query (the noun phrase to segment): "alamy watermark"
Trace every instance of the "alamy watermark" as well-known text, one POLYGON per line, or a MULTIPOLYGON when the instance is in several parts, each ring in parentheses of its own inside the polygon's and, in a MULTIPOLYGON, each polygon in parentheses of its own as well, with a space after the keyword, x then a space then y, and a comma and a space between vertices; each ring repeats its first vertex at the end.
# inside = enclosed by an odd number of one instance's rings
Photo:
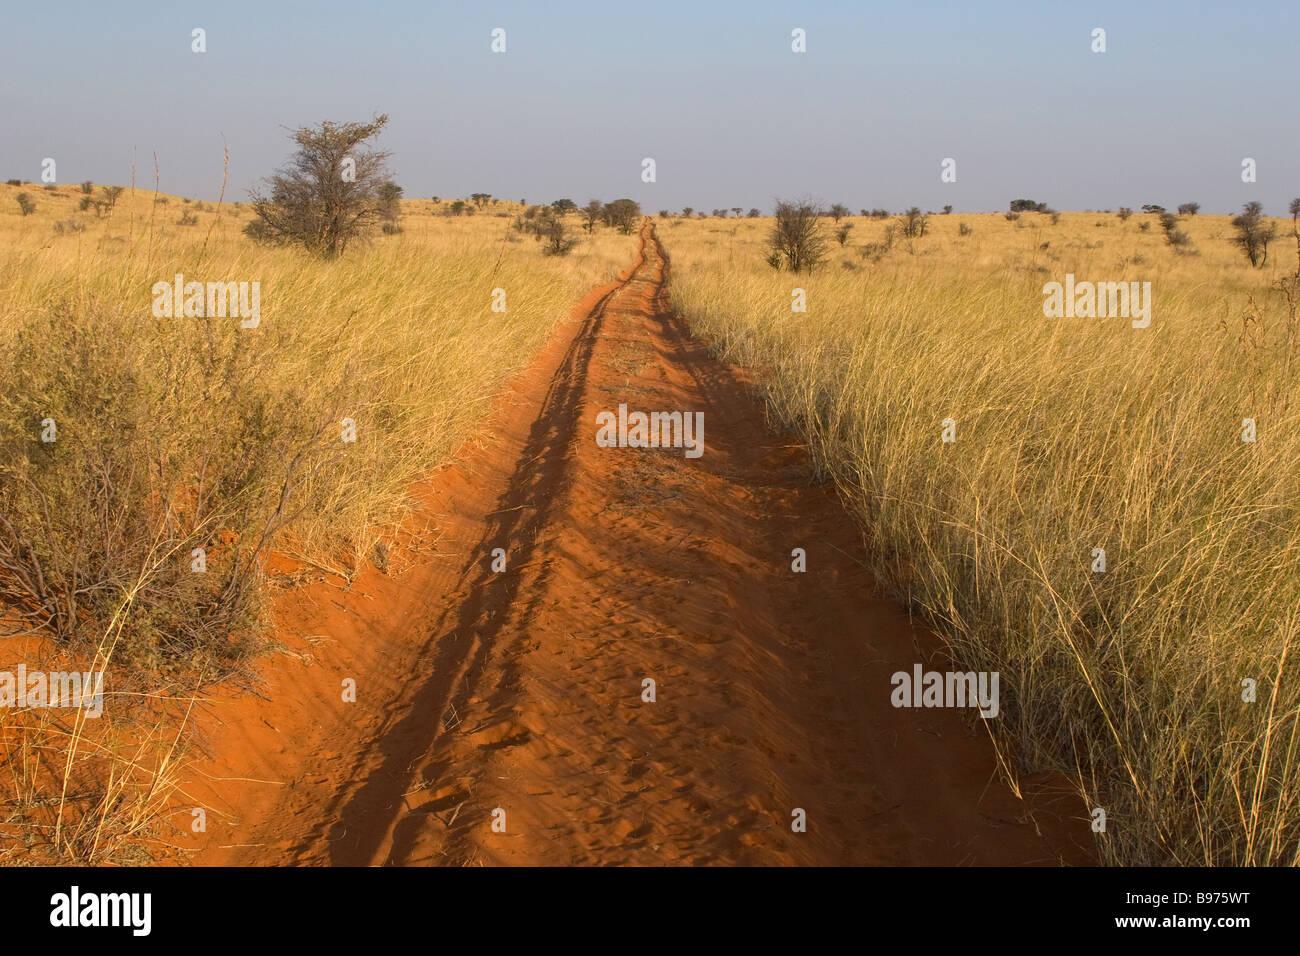
POLYGON ((1066 274, 1064 284, 1054 281, 1046 283, 1042 290, 1044 296, 1043 315, 1050 318, 1096 317, 1101 318, 1113 317, 1132 318, 1132 328, 1147 328, 1151 321, 1151 282, 1097 282, 1085 281, 1076 283, 1074 274, 1066 274))
POLYGON ((152 313, 155 318, 206 317, 230 317, 241 318, 241 327, 247 329, 256 328, 260 323, 260 281, 220 282, 185 282, 183 274, 177 273, 173 282, 159 281, 152 286, 151 293, 154 297, 152 313))
POLYGON ((16 671, 0 671, 0 708, 70 708, 85 707, 86 717, 100 717, 103 712, 103 672, 28 671, 25 664, 19 664, 16 671))
POLYGON ((978 707, 982 718, 995 718, 999 712, 999 672, 923 672, 922 664, 914 664, 912 672, 900 671, 894 673, 890 679, 895 688, 891 694, 891 703, 895 708, 912 707, 978 707))
POLYGON ((611 411, 599 412, 596 417, 597 426, 596 442, 599 447, 660 448, 685 448, 685 458, 695 459, 702 456, 704 448, 704 412, 628 412, 626 403, 620 403, 617 414, 611 411))

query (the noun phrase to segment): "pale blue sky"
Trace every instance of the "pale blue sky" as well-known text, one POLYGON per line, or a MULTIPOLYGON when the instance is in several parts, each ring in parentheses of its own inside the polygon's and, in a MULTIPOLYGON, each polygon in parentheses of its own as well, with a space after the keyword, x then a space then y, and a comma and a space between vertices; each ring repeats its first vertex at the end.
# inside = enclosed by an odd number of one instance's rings
POLYGON ((1277 216, 1300 191, 1300 130, 1295 103, 1300 4, 1289 2, 948 3, 600 2, 229 2, 17 4, 7 0, 0 40, 0 178, 38 179, 42 157, 55 157, 60 181, 127 182, 134 149, 138 182, 152 186, 156 150, 164 190, 213 200, 220 186, 223 133, 232 157, 228 200, 245 200, 248 187, 283 161, 292 149, 282 127, 391 115, 382 143, 408 196, 456 196, 478 191, 531 202, 628 196, 653 209, 771 206, 773 198, 806 194, 859 207, 1003 209, 1012 198, 1033 198, 1063 210, 1201 201, 1205 212, 1232 212, 1253 198, 1277 216), (1239 163, 1248 156, 1258 160, 1258 183, 1242 184, 1239 163), (957 183, 939 182, 942 158, 957 159, 957 183), (490 30, 507 30, 507 53, 490 53, 490 30), (1092 28, 1107 29, 1107 53, 1090 52, 1092 28), (207 30, 207 53, 189 51, 193 27, 207 30), (791 53, 790 30, 807 30, 807 53, 791 53), (641 159, 656 159, 658 182, 640 182, 641 159))

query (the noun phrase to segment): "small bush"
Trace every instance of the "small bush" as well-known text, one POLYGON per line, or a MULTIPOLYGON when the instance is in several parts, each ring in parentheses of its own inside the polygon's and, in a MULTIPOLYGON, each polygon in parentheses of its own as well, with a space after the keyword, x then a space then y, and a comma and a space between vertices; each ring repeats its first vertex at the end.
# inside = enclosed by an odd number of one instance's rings
POLYGON ((973 234, 973 229, 963 222, 959 224, 959 236, 967 236, 973 234))
POLYGON ((768 237, 768 244, 772 252, 793 272, 811 272, 824 259, 826 241, 822 230, 821 209, 809 200, 796 201, 778 201, 775 210, 775 221, 768 237))
POLYGON ((197 214, 191 211, 185 211, 178 220, 178 224, 182 226, 196 226, 200 220, 197 214))
POLYGON ((16 195, 16 200, 20 208, 21 214, 24 217, 32 214, 35 210, 36 206, 27 193, 23 192, 16 195))
POLYGON ((1237 234, 1231 241, 1240 248, 1253 267, 1261 267, 1267 262, 1267 249, 1269 242, 1275 238, 1275 228, 1273 224, 1265 220, 1262 214, 1262 205, 1258 202, 1249 202, 1243 206, 1243 213, 1233 218, 1231 223, 1237 234))
POLYGON ((92 194, 94 183, 90 180, 85 180, 80 185, 80 189, 83 194, 88 196, 92 194))
POLYGON ((8 179, 6 182, 7 185, 16 187, 22 185, 22 181, 19 179, 8 179))

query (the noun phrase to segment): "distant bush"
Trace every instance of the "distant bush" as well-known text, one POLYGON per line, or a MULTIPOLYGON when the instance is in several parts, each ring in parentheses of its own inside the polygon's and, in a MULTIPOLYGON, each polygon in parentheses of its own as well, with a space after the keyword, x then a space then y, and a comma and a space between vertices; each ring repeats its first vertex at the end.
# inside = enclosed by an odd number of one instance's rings
POLYGON ((963 222, 959 224, 959 236, 967 236, 972 234, 973 229, 963 222))
POLYGON ((767 260, 771 265, 773 257, 793 272, 810 272, 824 260, 826 241, 821 220, 821 209, 811 201, 782 201, 776 203, 774 224, 768 238, 768 244, 772 253, 767 260))
POLYGON ((6 185, 13 186, 20 186, 23 184, 21 179, 10 179, 6 181, 6 185))
POLYGON ((195 212, 189 211, 185 211, 178 220, 178 224, 182 226, 195 226, 199 223, 199 218, 195 212))
POLYGON ((1133 215, 1133 209, 1126 207, 1119 207, 1117 214, 1121 221, 1125 221, 1133 215))
POLYGON ((242 231, 245 236, 259 243, 274 244, 277 242, 277 237, 266 225, 261 219, 253 219, 244 226, 242 231))
POLYGON ((16 200, 20 208, 21 215, 25 217, 35 212, 36 206, 27 193, 23 192, 16 195, 16 200))
POLYGON ((80 185, 80 189, 83 194, 88 196, 92 194, 94 183, 90 180, 85 180, 80 185))
POLYGON ((1243 206, 1243 213, 1233 218, 1231 223, 1237 234, 1231 241, 1240 248, 1247 257, 1253 267, 1261 267, 1266 263, 1268 243, 1275 237, 1275 227, 1262 216, 1262 205, 1258 202, 1249 202, 1243 206))
POLYGON ((1028 199, 1018 199, 1011 202, 1009 208, 1009 212, 1048 212, 1048 207, 1046 203, 1033 201, 1028 199))
POLYGON ((630 234, 641 217, 641 210, 639 204, 630 199, 617 199, 602 206, 600 215, 603 222, 608 226, 616 227, 622 234, 630 234))
POLYGON ((914 206, 905 211, 901 226, 902 233, 905 238, 922 238, 925 234, 928 223, 928 216, 922 214, 919 207, 914 206))
POLYGON ((124 190, 123 186, 105 186, 101 188, 104 195, 104 209, 106 213, 111 213, 124 190))
POLYGON ((532 233, 534 237, 543 243, 543 254, 551 256, 565 256, 575 247, 576 241, 571 238, 561 216, 553 209, 548 207, 541 210, 539 214, 525 225, 525 231, 532 233))
POLYGON ((1197 214, 1200 207, 1199 203, 1192 202, 1181 204, 1177 207, 1179 215, 1193 216, 1197 214))

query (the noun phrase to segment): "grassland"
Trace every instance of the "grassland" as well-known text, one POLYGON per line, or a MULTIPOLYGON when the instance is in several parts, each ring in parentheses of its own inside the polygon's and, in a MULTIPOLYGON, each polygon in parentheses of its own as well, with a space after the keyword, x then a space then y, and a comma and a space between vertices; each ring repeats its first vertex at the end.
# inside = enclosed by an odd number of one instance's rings
POLYGON ((80 210, 78 187, 0 186, 0 354, 0 573, 8 632, 29 631, 26 645, 6 645, 31 666, 63 664, 108 671, 106 716, 92 727, 54 711, 4 711, 0 758, 8 784, 0 814, 0 854, 14 861, 104 861, 138 853, 175 773, 179 729, 198 688, 234 673, 263 640, 268 589, 263 563, 271 549, 347 577, 407 508, 410 482, 448 459, 484 414, 496 389, 529 360, 580 295, 630 263, 637 238, 601 229, 564 258, 545 256, 539 244, 511 229, 516 204, 490 203, 470 217, 441 216, 448 203, 404 201, 403 229, 327 263, 293 249, 258 246, 241 234, 249 209, 127 190, 108 217, 80 210), (189 280, 260 282, 261 323, 247 329, 235 318, 154 318, 152 286, 179 273, 189 280), (23 191, 37 204, 34 214, 21 216, 16 197, 23 191), (505 312, 492 311, 493 289, 505 290, 505 312), (345 441, 344 418, 355 424, 355 441, 345 441), (158 709, 158 702, 179 699, 185 707, 158 709))
POLYGON ((1265 269, 1253 269, 1231 244, 1228 217, 1197 216, 1181 223, 1194 241, 1189 255, 1168 247, 1153 216, 1068 212, 1056 222, 1041 214, 934 216, 923 239, 886 241, 887 223, 854 217, 849 237, 812 276, 777 272, 765 262, 768 220, 670 220, 659 229, 672 262, 673 305, 726 357, 762 369, 771 416, 808 437, 820 464, 862 520, 865 552, 879 580, 940 626, 962 668, 1000 672, 1004 709, 992 728, 1011 776, 1052 769, 1070 775, 1088 808, 1105 810, 1105 830, 1096 835, 1103 860, 1129 864, 1294 864, 1300 860, 1300 687, 1295 645, 1300 638, 1300 394, 1296 374, 1300 329, 1280 287, 1298 269, 1291 221, 1282 220, 1265 269), (1045 319, 1043 285, 1071 273, 1079 280, 1152 282, 1151 327, 1139 330, 1124 318, 1045 319), (806 290, 807 313, 792 312, 793 288, 806 290), (1247 417, 1257 423, 1254 443, 1241 440, 1247 417), (944 419, 954 421, 956 442, 942 442, 944 419), (1098 548, 1105 548, 1105 571, 1095 571, 1098 548))

